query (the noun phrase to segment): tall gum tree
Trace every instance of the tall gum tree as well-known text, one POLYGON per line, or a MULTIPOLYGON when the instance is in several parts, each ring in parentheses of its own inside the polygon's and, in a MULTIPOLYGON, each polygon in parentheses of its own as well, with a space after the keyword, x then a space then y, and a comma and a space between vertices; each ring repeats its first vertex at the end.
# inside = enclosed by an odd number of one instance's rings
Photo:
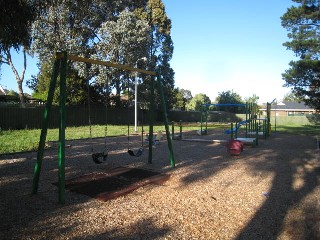
POLYGON ((36 15, 36 13, 39 8, 39 3, 35 0, 24 1, 18 0, 2 0, 0 3, 0 64, 8 64, 15 76, 17 82, 18 88, 18 92, 20 99, 21 105, 25 107, 25 98, 23 90, 23 85, 25 73, 27 65, 26 54, 31 41, 30 34, 30 27, 36 15), (23 56, 23 67, 20 74, 14 63, 11 55, 12 51, 18 51, 22 49, 21 51, 23 56))
POLYGON ((19 97, 20 99, 20 103, 22 107, 25 107, 25 98, 23 89, 23 85, 25 74, 25 73, 27 66, 27 61, 26 56, 27 54, 25 48, 22 49, 23 59, 23 66, 20 74, 13 61, 11 53, 11 51, 14 49, 10 48, 12 49, 7 49, 3 50, 2 54, 0 58, 0 63, 9 65, 16 79, 18 90, 19 97))
MULTIPOLYGON (((134 66, 138 66, 138 61, 146 57, 148 53, 148 47, 150 43, 150 28, 147 22, 137 18, 135 14, 127 9, 120 13, 118 19, 115 21, 108 21, 103 23, 99 31, 99 36, 101 40, 97 45, 97 52, 99 55, 99 59, 105 59, 114 62, 134 66)), ((129 73, 117 70, 117 69, 110 68, 106 71, 110 84, 114 86, 116 91, 116 105, 119 106, 120 100, 120 94, 128 88, 132 87, 131 81, 129 81, 130 77, 135 78, 135 72, 133 75, 129 73)), ((103 78, 102 81, 106 81, 103 78)))
POLYGON ((320 111, 320 29, 320 4, 318 0, 292 0, 297 4, 287 9, 286 13, 281 18, 281 25, 289 32, 288 36, 291 41, 289 41, 283 44, 289 50, 293 51, 299 60, 289 62, 290 68, 285 71, 282 75, 285 82, 285 87, 291 87, 293 92, 298 98, 303 100, 306 104, 320 111))
MULTIPOLYGON (((169 62, 172 56, 173 46, 170 35, 171 21, 166 17, 163 3, 158 0, 149 1, 145 0, 137 1, 122 0, 104 1, 100 0, 82 1, 67 0, 65 1, 53 1, 53 4, 47 6, 46 10, 35 22, 33 26, 33 38, 32 49, 39 57, 41 63, 52 59, 52 55, 57 51, 66 51, 72 54, 85 57, 95 58, 133 65, 137 65, 137 61, 141 58, 146 57, 153 63, 148 65, 150 69, 157 70, 161 68, 161 75, 167 79, 164 81, 169 93, 174 84, 173 79, 174 72, 170 67, 169 62)), ((122 71, 95 66, 91 66, 83 63, 75 63, 68 65, 80 76, 95 85, 102 86, 105 79, 111 80, 107 92, 111 93, 111 88, 117 89, 118 96, 127 84, 125 81, 133 76, 122 71)), ((139 86, 143 91, 147 88, 139 86)), ((132 81, 129 83, 132 88, 132 81)))
MULTIPOLYGON (((148 22, 151 29, 150 35, 151 37, 151 42, 149 47, 148 62, 148 68, 157 72, 157 77, 161 79, 164 87, 164 91, 166 96, 167 102, 167 107, 169 108, 173 105, 174 101, 174 72, 170 65, 170 61, 172 57, 174 48, 173 43, 171 37, 171 28, 172 26, 171 21, 167 15, 165 10, 165 6, 161 0, 149 0, 146 7, 136 9, 135 12, 139 18, 143 19, 148 22)), ((149 99, 148 92, 145 90, 150 88, 150 81, 145 80, 141 91, 145 91, 144 98, 149 99)), ((156 88, 156 101, 159 102, 159 95, 156 88)))

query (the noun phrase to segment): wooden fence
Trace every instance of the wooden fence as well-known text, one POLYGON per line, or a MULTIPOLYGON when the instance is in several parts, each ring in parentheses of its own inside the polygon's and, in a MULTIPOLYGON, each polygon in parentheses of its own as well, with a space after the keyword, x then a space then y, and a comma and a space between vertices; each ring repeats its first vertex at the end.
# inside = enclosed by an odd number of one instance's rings
MULTIPOLYGON (((1 114, 0 115, 0 128, 4 130, 11 129, 37 129, 41 128, 44 114, 44 106, 39 106, 35 107, 28 107, 24 108, 16 107, 0 107, 1 114)), ((110 108, 106 109, 103 105, 94 105, 90 107, 90 119, 92 125, 99 125, 110 124, 119 125, 134 124, 134 108, 124 108, 118 109, 110 108)), ((66 126, 84 126, 89 125, 89 111, 87 106, 82 105, 80 106, 66 106, 66 126)), ((59 124, 59 108, 53 105, 49 122, 49 128, 58 128, 59 124)), ((146 125, 148 122, 148 113, 144 110, 138 110, 138 121, 146 125)))
MULTIPOLYGON (((44 110, 44 106, 28 107, 24 108, 16 107, 0 106, 0 128, 4 130, 11 129, 39 129, 42 125, 44 110)), ((106 109, 103 105, 92 105, 90 109, 91 111, 90 117, 92 125, 98 124, 101 125, 108 124, 121 125, 134 124, 134 108, 123 108, 119 109, 111 108, 106 109)), ((89 114, 88 107, 84 105, 78 106, 66 106, 66 126, 84 126, 89 125, 89 114)), ((276 122, 277 125, 307 125, 320 124, 320 115, 308 115, 304 116, 296 116, 278 117, 275 119, 272 115, 271 120, 272 125, 276 122)), ((208 113, 208 122, 238 122, 245 119, 245 114, 234 114, 223 112, 213 111, 208 113)), ((184 122, 200 122, 200 112, 196 111, 185 112, 183 111, 168 111, 168 120, 177 122, 181 120, 184 122)), ((57 128, 59 123, 59 108, 53 105, 49 124, 49 128, 57 128)), ((138 110, 138 118, 139 124, 143 123, 144 125, 148 125, 149 114, 147 110, 138 110)), ((155 112, 155 122, 163 122, 163 113, 159 110, 155 112)))

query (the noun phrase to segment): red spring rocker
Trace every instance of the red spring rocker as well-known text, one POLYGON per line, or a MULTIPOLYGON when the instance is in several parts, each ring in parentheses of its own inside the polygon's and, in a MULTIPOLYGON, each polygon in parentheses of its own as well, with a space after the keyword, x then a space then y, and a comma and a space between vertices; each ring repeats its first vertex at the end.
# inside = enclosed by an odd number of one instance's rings
POLYGON ((238 156, 243 150, 243 146, 244 146, 243 142, 239 141, 240 140, 230 139, 226 144, 227 151, 231 154, 230 155, 238 156))

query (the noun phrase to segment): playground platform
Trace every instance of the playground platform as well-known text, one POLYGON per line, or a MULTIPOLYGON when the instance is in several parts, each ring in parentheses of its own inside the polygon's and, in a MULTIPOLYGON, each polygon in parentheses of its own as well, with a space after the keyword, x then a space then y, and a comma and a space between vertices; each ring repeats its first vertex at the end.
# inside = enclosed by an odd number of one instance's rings
MULTIPOLYGON (((210 139, 202 139, 196 138, 192 138, 190 139, 181 139, 182 141, 197 142, 215 143, 226 143, 229 141, 227 140, 210 139)), ((238 140, 244 143, 245 144, 250 144, 254 146, 257 146, 258 144, 258 142, 256 138, 235 138, 235 140, 238 140)))
POLYGON ((254 146, 257 146, 258 144, 258 142, 256 138, 235 138, 235 140, 238 140, 244 143, 245 144, 250 144, 254 146))

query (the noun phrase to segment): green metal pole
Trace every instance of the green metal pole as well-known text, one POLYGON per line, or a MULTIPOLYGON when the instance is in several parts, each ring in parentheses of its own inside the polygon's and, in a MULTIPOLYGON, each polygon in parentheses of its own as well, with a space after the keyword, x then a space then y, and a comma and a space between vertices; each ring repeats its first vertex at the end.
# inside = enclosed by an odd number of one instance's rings
POLYGON ((58 161, 59 189, 59 202, 64 204, 65 200, 65 128, 66 124, 65 119, 65 113, 66 91, 66 82, 67 60, 67 53, 63 51, 63 57, 61 62, 60 79, 60 116, 59 137, 59 146, 58 161))
POLYGON ((166 104, 163 89, 162 82, 160 78, 159 77, 157 78, 158 82, 158 86, 161 98, 162 105, 164 116, 164 120, 166 132, 167 140, 169 151, 169 156, 170 162, 172 167, 175 167, 175 161, 173 151, 172 142, 170 136, 169 128, 168 123, 168 119, 167 115, 166 104))
POLYGON ((253 117, 252 118, 251 110, 252 112, 251 106, 252 108, 251 104, 251 102, 249 106, 250 115, 250 119, 252 119, 250 127, 250 132, 253 132, 255 128, 255 121, 253 117))
POLYGON ((174 140, 174 121, 172 121, 172 131, 171 132, 172 136, 172 140, 174 140))
POLYGON ((270 126, 271 128, 270 123, 270 117, 269 119, 270 115, 268 112, 269 110, 269 103, 267 103, 267 136, 269 136, 270 132, 270 126))
POLYGON ((257 128, 256 127, 256 121, 254 118, 252 122, 252 127, 251 132, 256 132, 257 128))
POLYGON ((235 138, 237 138, 237 134, 238 130, 237 131, 238 123, 236 121, 235 127, 236 131, 235 129, 235 138))
POLYGON ((208 111, 206 111, 205 116, 206 120, 205 131, 205 135, 209 134, 208 133, 208 126, 207 128, 208 120, 208 111))
POLYGON ((258 124, 259 123, 255 122, 256 130, 256 145, 258 145, 258 137, 259 139, 258 130, 258 124))
POLYGON ((266 125, 267 130, 266 135, 269 136, 270 121, 269 116, 270 116, 269 111, 269 104, 267 101, 267 115, 266 119, 267 123, 266 122, 267 126, 266 125))
POLYGON ((155 77, 151 76, 150 97, 150 108, 149 125, 149 148, 148 163, 152 163, 152 150, 153 142, 153 133, 154 115, 154 108, 155 110, 154 101, 154 95, 155 97, 154 90, 154 78, 155 77))
POLYGON ((252 117, 252 113, 251 115, 252 107, 250 102, 248 108, 249 119, 251 119, 251 121, 249 125, 249 131, 252 132, 254 128, 253 126, 254 124, 254 119, 252 117))
POLYGON ((32 193, 35 194, 37 193, 38 189, 40 175, 42 163, 44 152, 46 138, 48 126, 51 110, 53 99, 55 89, 61 60, 60 59, 56 59, 54 63, 53 70, 50 82, 49 90, 45 108, 43 118, 41 133, 38 147, 37 156, 37 161, 34 168, 33 184, 32 189, 32 193))
POLYGON ((201 105, 200 114, 200 135, 202 135, 202 131, 203 119, 203 108, 201 105))
POLYGON ((230 136, 231 134, 231 139, 233 139, 233 122, 231 122, 231 131, 230 136))
POLYGON ((264 139, 268 138, 267 137, 267 132, 266 131, 267 127, 265 126, 267 126, 266 121, 264 118, 263 123, 263 129, 264 139))
POLYGON ((248 123, 248 102, 246 102, 245 109, 246 117, 245 121, 246 120, 245 132, 246 131, 245 137, 247 138, 248 136, 248 125, 250 125, 250 123, 248 123))
POLYGON ((180 131, 180 140, 182 140, 182 120, 179 121, 180 131))

